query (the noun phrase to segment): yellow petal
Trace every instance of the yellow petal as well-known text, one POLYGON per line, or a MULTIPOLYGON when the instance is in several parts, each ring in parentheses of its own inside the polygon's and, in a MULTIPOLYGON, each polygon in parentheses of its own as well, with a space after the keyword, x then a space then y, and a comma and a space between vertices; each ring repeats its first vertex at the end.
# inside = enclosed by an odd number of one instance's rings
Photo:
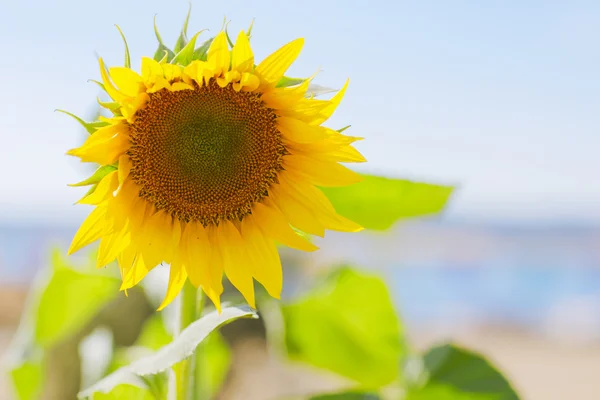
POLYGON ((261 283, 272 297, 279 299, 281 294, 283 280, 281 263, 277 249, 273 240, 267 239, 256 225, 252 219, 244 218, 241 224, 241 234, 247 249, 249 258, 248 261, 252 271, 253 276, 261 283))
POLYGON ((343 162, 365 162, 366 160, 361 153, 350 145, 342 145, 328 141, 321 141, 323 142, 307 143, 300 144, 292 142, 286 143, 286 148, 290 154, 298 154, 324 161, 343 162))
POLYGON ((163 309, 169 304, 173 301, 180 292, 187 279, 187 273, 183 265, 179 261, 171 263, 170 268, 170 273, 168 286, 166 295, 162 303, 159 307, 157 311, 159 311, 163 309))
POLYGON ((158 62, 152 59, 147 57, 142 57, 142 68, 141 66, 142 73, 142 77, 147 86, 152 86, 156 82, 159 77, 162 78, 164 77, 163 70, 158 62))
POLYGON ((137 73, 129 68, 123 67, 111 67, 109 70, 110 76, 116 85, 122 93, 130 97, 134 97, 141 91, 142 77, 137 73))
POLYGON ((171 237, 173 229, 172 217, 161 210, 152 215, 143 225, 143 231, 141 239, 136 238, 140 251, 143 255, 144 261, 148 268, 152 269, 163 261, 170 262, 168 253, 171 241, 171 237))
POLYGON ((286 140, 299 143, 308 143, 326 140, 328 137, 326 128, 319 126, 310 125, 297 119, 288 117, 281 117, 277 119, 279 130, 286 140))
POLYGON ((161 65, 164 75, 165 79, 169 80, 167 81, 172 81, 182 76, 182 70, 180 66, 172 64, 163 64, 161 65))
POLYGON ((97 260, 97 269, 105 266, 117 258, 117 257, 131 242, 131 235, 126 226, 121 231, 110 234, 101 238, 100 243, 97 260))
POLYGON ((226 32, 220 31, 213 40, 207 54, 207 63, 209 64, 213 71, 214 76, 219 76, 229 70, 230 62, 230 53, 225 33, 226 32))
POLYGON ((186 255, 187 259, 185 263, 186 270, 192 284, 197 287, 202 287, 203 290, 216 306, 220 303, 220 296, 223 291, 222 280, 222 264, 213 262, 212 251, 211 246, 209 242, 206 229, 201 224, 192 222, 187 224, 183 230, 181 251, 186 255))
POLYGON ((229 280, 241 293, 252 308, 256 308, 254 292, 254 284, 250 267, 248 260, 248 255, 238 230, 230 221, 226 221, 219 224, 217 231, 217 251, 219 251, 223 260, 224 271, 229 280))
POLYGON ((295 202, 288 200, 288 197, 283 189, 280 185, 274 185, 270 190, 269 194, 270 194, 269 198, 265 200, 265 204, 279 209, 292 226, 304 232, 314 235, 322 237, 324 236, 325 232, 323 224, 318 220, 311 210, 295 202))
POLYGON ((121 123, 117 126, 111 126, 110 128, 121 130, 119 132, 109 131, 107 127, 97 131, 95 134, 91 135, 81 147, 70 150, 66 153, 80 158, 82 162, 95 162, 102 165, 107 165, 112 164, 119 159, 120 156, 128 150, 130 145, 128 134, 122 131, 121 123), (107 129, 107 131, 100 132, 103 129, 107 129))
POLYGON ((245 217, 253 220, 254 224, 259 227, 265 236, 273 239, 282 244, 295 249, 306 251, 316 251, 318 247, 307 241, 296 233, 291 227, 286 219, 279 210, 260 203, 255 203, 253 209, 252 214, 245 217))
POLYGON ((339 92, 329 100, 330 104, 319 113, 319 116, 315 117, 312 123, 315 124, 321 124, 331 117, 343 98, 347 89, 349 83, 349 79, 348 79, 341 90, 337 91, 339 92))
POLYGON ((124 154, 119 158, 118 167, 118 177, 119 185, 123 185, 123 184, 129 175, 132 165, 130 157, 128 155, 124 154))
POLYGON ((94 205, 99 204, 112 197, 113 192, 117 189, 118 185, 118 178, 117 171, 113 171, 106 175, 99 183, 94 192, 77 202, 80 204, 89 204, 94 205))
POLYGON ((237 91, 241 90, 248 91, 253 91, 257 89, 260 85, 260 81, 258 77, 253 74, 248 72, 244 72, 241 78, 239 83, 234 83, 233 88, 237 91))
POLYGON ((286 171, 282 171, 280 178, 280 184, 288 196, 289 201, 295 201, 301 204, 312 212, 321 223, 328 229, 347 232, 357 232, 363 229, 361 226, 346 218, 338 214, 329 200, 320 189, 304 182, 293 179, 286 171))
POLYGON ((231 69, 237 71, 241 73, 246 72, 251 72, 254 65, 254 56, 246 33, 242 30, 237 37, 235 45, 232 50, 231 61, 231 69))
POLYGON ((332 162, 318 160, 300 155, 288 155, 283 157, 283 165, 285 169, 308 180, 315 185, 319 186, 328 187, 345 186, 360 182, 362 179, 360 175, 342 165, 332 162))
POLYGON ((120 290, 126 290, 131 288, 138 284, 147 274, 150 271, 147 268, 142 255, 138 253, 136 257, 132 267, 128 270, 126 275, 123 280, 120 290))
POLYGON ((110 80, 103 61, 102 58, 99 58, 100 69, 103 82, 104 88, 108 95, 114 100, 118 102, 123 102, 127 98, 124 94, 117 90, 110 80))
POLYGON ((255 73, 260 76, 262 80, 273 86, 276 85, 281 78, 298 56, 304 44, 304 38, 299 38, 285 45, 264 59, 255 69, 255 73))
POLYGON ((92 211, 84 221, 74 236, 68 252, 69 256, 83 247, 99 239, 104 235, 108 233, 109 229, 105 224, 105 219, 107 208, 106 206, 98 206, 92 211))

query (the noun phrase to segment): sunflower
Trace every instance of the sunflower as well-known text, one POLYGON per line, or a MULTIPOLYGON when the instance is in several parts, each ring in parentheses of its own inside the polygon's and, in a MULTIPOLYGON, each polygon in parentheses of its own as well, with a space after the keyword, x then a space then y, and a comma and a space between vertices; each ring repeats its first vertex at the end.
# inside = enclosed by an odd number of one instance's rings
POLYGON ((321 126, 332 114, 343 97, 347 84, 329 100, 314 99, 306 93, 312 78, 298 81, 295 85, 282 85, 284 74, 300 53, 304 39, 291 41, 256 65, 247 32, 241 31, 233 45, 224 30, 216 35, 205 53, 194 51, 196 36, 176 55, 160 59, 141 58, 141 75, 127 66, 107 68, 100 58, 101 85, 112 101, 99 103, 113 115, 90 124, 92 133, 82 146, 67 152, 83 161, 99 164, 93 190, 78 202, 95 206, 75 235, 69 250, 70 254, 99 239, 98 268, 117 260, 123 280, 121 289, 126 290, 139 283, 151 269, 162 263, 170 264, 170 278, 162 309, 176 297, 187 279, 206 294, 219 309, 223 272, 251 306, 255 308, 254 279, 261 283, 272 297, 279 298, 282 287, 282 271, 276 243, 304 251, 313 251, 318 248, 307 239, 308 235, 323 236, 325 229, 341 231, 360 231, 359 225, 339 215, 319 187, 350 185, 359 181, 361 177, 338 162, 364 162, 364 157, 350 145, 360 138, 344 136, 341 132, 321 126))

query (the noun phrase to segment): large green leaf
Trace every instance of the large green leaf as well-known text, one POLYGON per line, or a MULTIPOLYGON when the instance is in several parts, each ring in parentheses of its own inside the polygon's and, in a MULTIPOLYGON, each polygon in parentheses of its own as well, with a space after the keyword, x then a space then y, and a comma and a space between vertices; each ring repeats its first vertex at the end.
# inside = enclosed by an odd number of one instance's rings
POLYGON ((379 400, 382 398, 378 394, 374 393, 360 392, 355 392, 351 391, 353 392, 348 392, 332 394, 327 394, 314 396, 309 399, 311 400, 379 400))
POLYGON ((429 380, 427 385, 443 385, 448 386, 462 393, 480 396, 475 399, 504 400, 519 400, 518 396, 506 378, 481 355, 471 351, 449 344, 432 348, 426 353, 424 358, 425 366, 429 373, 429 380))
POLYGON ((92 398, 95 400, 125 400, 123 399, 132 400, 158 400, 149 390, 135 386, 127 384, 117 385, 111 392, 107 393, 95 393, 92 398))
POLYGON ((162 347, 153 354, 139 359, 132 363, 115 371, 87 389, 78 394, 79 399, 92 396, 96 393, 111 393, 118 385, 127 384, 151 390, 152 377, 164 371, 192 355, 200 343, 213 331, 223 325, 237 319, 247 317, 257 317, 256 313, 247 307, 225 307, 220 314, 216 311, 209 313, 191 324, 176 338, 170 343, 162 347))
POLYGON ((115 297, 119 292, 119 281, 111 277, 97 274, 87 274, 76 271, 64 265, 63 261, 55 256, 53 263, 54 267, 51 278, 41 294, 39 306, 37 310, 35 326, 35 336, 36 342, 43 346, 47 347, 76 332, 95 316, 99 310, 115 297))
POLYGON ((282 312, 285 328, 285 340, 289 356, 293 359, 305 362, 340 374, 356 381, 366 388, 378 388, 395 380, 399 374, 399 366, 404 350, 403 338, 397 314, 393 307, 386 285, 379 277, 360 273, 349 268, 344 267, 337 270, 320 286, 302 300, 282 307, 282 312))
POLYGON ((230 367, 231 361, 231 352, 226 342, 218 331, 214 331, 197 347, 196 362, 196 385, 201 393, 200 398, 213 398, 223 384, 230 367))
POLYGON ((155 314, 145 322, 140 334, 136 341, 135 345, 138 346, 145 347, 152 350, 157 350, 172 341, 173 337, 167 331, 161 314, 155 314))
POLYGON ((477 394, 461 392, 461 391, 451 386, 430 384, 423 388, 410 392, 404 400, 496 400, 498 397, 482 394, 477 394))
POLYGON ((43 368, 42 364, 31 361, 26 361, 14 368, 10 372, 10 376, 12 379, 13 389, 16 396, 16 400, 35 400, 40 398, 43 380, 43 368))
POLYGON ((378 176, 364 175, 364 180, 356 184, 344 187, 321 188, 331 201, 338 212, 369 229, 380 230, 385 230, 392 226, 394 222, 404 218, 414 217, 438 213, 444 208, 453 191, 453 187, 430 184, 399 179, 391 179, 378 176))

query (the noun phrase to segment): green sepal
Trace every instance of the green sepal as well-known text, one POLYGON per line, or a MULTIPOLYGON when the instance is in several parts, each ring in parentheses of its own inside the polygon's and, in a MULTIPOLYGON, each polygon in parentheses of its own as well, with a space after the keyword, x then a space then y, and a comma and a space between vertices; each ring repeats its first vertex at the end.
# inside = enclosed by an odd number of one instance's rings
POLYGON ((83 120, 75 115, 67 111, 59 109, 55 110, 55 111, 63 113, 72 117, 73 118, 82 125, 89 134, 91 134, 95 133, 98 129, 108 125, 108 123, 101 121, 87 122, 83 120))
POLYGON ((192 60, 197 60, 206 61, 207 59, 207 52, 211 45, 213 40, 214 40, 214 37, 207 40, 199 47, 194 51, 192 60))
POLYGON ((196 43, 197 37, 205 30, 201 30, 193 36, 191 40, 186 44, 186 46, 177 53, 170 62, 172 64, 178 64, 183 66, 187 66, 193 59, 194 54, 194 50, 196 43))
POLYGON ((97 101, 100 106, 110 111, 115 115, 121 115, 120 110, 121 104, 117 102, 104 102, 97 98, 97 101))
POLYGON ((347 129, 351 127, 351 125, 348 125, 344 127, 337 130, 337 132, 341 133, 345 131, 347 129))
POLYGON ((129 47, 125 37, 121 29, 118 25, 115 24, 115 25, 119 32, 121 36, 124 43, 125 49, 124 62, 124 66, 127 68, 131 68, 131 63, 129 47))
POLYGON ((251 34, 255 20, 256 19, 252 19, 252 21, 247 31, 246 32, 247 37, 248 35, 248 39, 250 39, 251 35, 251 34))
POLYGON ((230 47, 233 48, 234 46, 234 44, 230 37, 228 33, 227 26, 228 25, 227 23, 224 30, 225 32, 226 38, 228 42, 230 47))
POLYGON ((155 52, 154 57, 153 57, 155 61, 159 61, 163 58, 164 54, 165 50, 166 51, 168 55, 167 60, 169 62, 172 60, 175 55, 175 53, 165 45, 158 31, 158 29, 156 23, 156 17, 155 15, 154 22, 154 29, 155 35, 159 44, 158 48, 155 52))
POLYGON ((88 178, 80 182, 73 184, 68 185, 74 187, 87 186, 97 184, 107 175, 111 172, 117 170, 117 166, 113 165, 105 165, 100 167, 88 178))
POLYGON ((278 88, 283 88, 291 86, 298 85, 302 83, 307 79, 303 78, 294 78, 283 76, 278 82, 276 86, 278 88))
POLYGON ((90 188, 82 198, 82 199, 90 195, 95 192, 96 189, 98 185, 99 184, 95 183, 90 188))
POLYGON ((106 90, 103 83, 93 79, 89 79, 88 82, 92 82, 98 85, 102 90, 106 92, 106 90))
POLYGON ((174 47, 173 52, 176 54, 180 52, 187 44, 188 43, 187 34, 188 26, 192 8, 192 5, 190 1, 189 5, 188 12, 185 19, 181 32, 174 47))

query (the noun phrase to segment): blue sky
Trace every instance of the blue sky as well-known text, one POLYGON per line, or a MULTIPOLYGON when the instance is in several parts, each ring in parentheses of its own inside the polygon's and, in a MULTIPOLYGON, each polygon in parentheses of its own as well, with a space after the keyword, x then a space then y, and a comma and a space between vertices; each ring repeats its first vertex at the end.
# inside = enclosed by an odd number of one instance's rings
MULTIPOLYGON (((352 79, 346 98, 330 122, 332 128, 352 124, 352 134, 366 137, 358 146, 370 162, 360 169, 387 175, 461 185, 448 211, 448 217, 524 220, 600 220, 600 184, 596 175, 600 170, 600 56, 600 1, 396 1, 306 1, 299 2, 249 1, 195 1, 189 31, 208 28, 202 39, 219 31, 225 15, 230 21, 230 30, 235 33, 256 19, 252 42, 258 60, 295 37, 306 37, 305 49, 288 74, 305 77, 322 68, 316 83, 338 88, 348 76, 352 79)), ((25 220, 78 221, 86 208, 70 206, 83 192, 65 185, 81 179, 88 170, 64 154, 67 149, 78 145, 84 136, 76 123, 53 109, 62 108, 83 116, 91 115, 98 89, 86 80, 99 78, 95 52, 112 65, 122 64, 122 44, 114 24, 119 24, 128 38, 135 67, 143 55, 153 55, 156 46, 151 23, 156 13, 163 38, 171 44, 176 38, 189 3, 182 1, 57 0, 53 1, 3 2, 0 17, 2 95, 0 99, 0 220, 25 220)))

